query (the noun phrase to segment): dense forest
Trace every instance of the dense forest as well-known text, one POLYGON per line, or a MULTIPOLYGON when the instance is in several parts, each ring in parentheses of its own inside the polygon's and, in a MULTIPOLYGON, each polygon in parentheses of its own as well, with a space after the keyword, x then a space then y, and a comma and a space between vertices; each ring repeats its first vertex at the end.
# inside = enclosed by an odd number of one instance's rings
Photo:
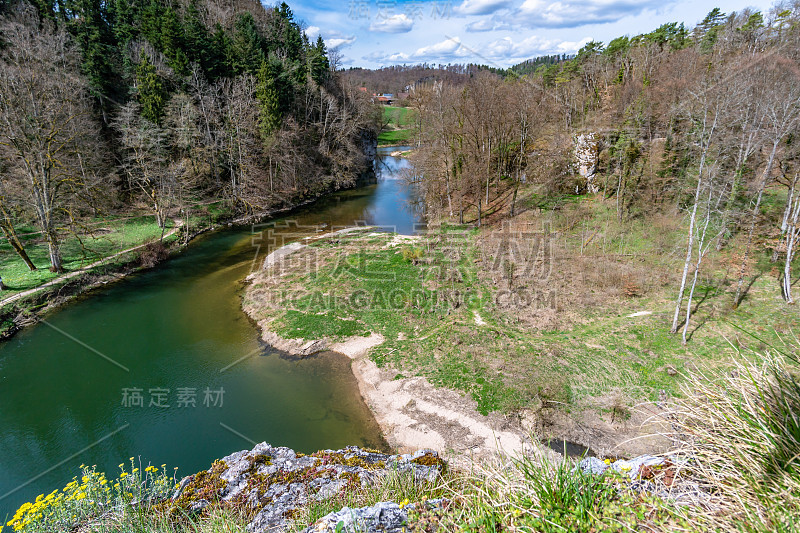
POLYGON ((48 244, 51 271, 63 270, 59 244, 67 234, 77 235, 86 219, 129 209, 148 210, 163 228, 167 217, 189 219, 197 206, 220 201, 230 214, 251 214, 355 184, 372 170, 369 148, 374 144, 380 117, 362 94, 347 87, 332 68, 323 39, 311 43, 286 3, 267 9, 255 0, 220 2, 216 0, 34 0, 0 2, 0 226, 14 249, 33 270, 16 228, 35 224, 48 244))
POLYGON ((715 8, 694 28, 671 22, 643 35, 619 37, 607 43, 589 42, 572 58, 550 58, 528 75, 478 73, 464 86, 441 82, 411 96, 419 115, 419 145, 415 162, 430 214, 480 225, 490 206, 514 218, 520 189, 534 187, 538 206, 556 198, 596 195, 615 205, 618 219, 646 222, 657 213, 686 221, 681 274, 671 329, 688 326, 696 285, 709 257, 737 240, 733 309, 741 303, 754 253, 768 254, 775 268, 784 300, 792 303, 792 265, 800 236, 800 144, 800 2, 777 4, 768 14, 749 10, 727 14, 715 8))

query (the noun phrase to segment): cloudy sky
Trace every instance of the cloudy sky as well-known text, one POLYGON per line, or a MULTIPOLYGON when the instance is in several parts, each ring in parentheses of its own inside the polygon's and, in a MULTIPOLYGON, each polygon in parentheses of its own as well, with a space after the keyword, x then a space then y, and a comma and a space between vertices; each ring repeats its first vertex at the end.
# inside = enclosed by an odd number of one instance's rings
POLYGON ((607 41, 621 35, 634 35, 650 31, 665 22, 681 21, 692 27, 717 5, 727 13, 749 7, 767 12, 772 4, 772 0, 337 0, 288 0, 297 19, 306 23, 308 36, 314 39, 321 33, 329 48, 337 47, 343 56, 342 66, 378 67, 397 64, 474 62, 506 67, 535 56, 559 53, 573 53, 589 40, 607 41))

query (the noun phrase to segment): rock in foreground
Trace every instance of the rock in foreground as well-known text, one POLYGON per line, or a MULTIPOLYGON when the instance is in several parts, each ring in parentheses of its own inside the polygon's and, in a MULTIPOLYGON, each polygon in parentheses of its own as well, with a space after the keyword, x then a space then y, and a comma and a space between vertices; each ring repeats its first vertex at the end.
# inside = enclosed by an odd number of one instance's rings
MULTIPOLYGON (((211 469, 185 478, 172 499, 172 503, 185 512, 199 512, 211 505, 227 505, 240 510, 252 517, 247 530, 254 533, 284 531, 291 525, 292 518, 304 507, 315 501, 321 501, 335 496, 342 491, 368 485, 385 476, 395 473, 411 474, 416 479, 434 481, 442 472, 444 463, 433 450, 422 450, 413 454, 390 455, 354 447, 337 450, 326 450, 309 455, 299 454, 288 448, 261 443, 251 450, 240 451, 215 462, 211 469)), ((387 508, 376 513, 369 510, 349 516, 377 518, 376 525, 385 519, 393 522, 405 517, 398 505, 386 503, 387 508)))

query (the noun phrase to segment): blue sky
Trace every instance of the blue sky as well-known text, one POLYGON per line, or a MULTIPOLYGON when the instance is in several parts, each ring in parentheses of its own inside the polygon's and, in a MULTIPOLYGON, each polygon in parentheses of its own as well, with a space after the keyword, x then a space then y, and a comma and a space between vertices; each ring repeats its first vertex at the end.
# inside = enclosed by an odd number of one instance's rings
POLYGON ((589 40, 607 41, 621 35, 633 35, 650 31, 665 22, 679 21, 692 27, 716 6, 727 13, 750 7, 767 13, 773 2, 766 0, 421 0, 340 0, 334 3, 315 0, 288 1, 297 19, 306 23, 308 36, 314 39, 320 33, 330 48, 335 46, 342 55, 342 67, 359 66, 372 68, 397 64, 473 62, 505 67, 539 55, 574 52, 589 40))

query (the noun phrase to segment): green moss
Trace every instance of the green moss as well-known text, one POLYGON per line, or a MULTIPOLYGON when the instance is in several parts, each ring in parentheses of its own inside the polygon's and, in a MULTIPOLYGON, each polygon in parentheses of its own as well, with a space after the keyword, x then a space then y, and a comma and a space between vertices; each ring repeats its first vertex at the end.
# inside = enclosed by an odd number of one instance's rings
POLYGON ((443 471, 446 467, 446 462, 436 455, 428 452, 423 455, 412 460, 412 463, 424 466, 433 467, 438 467, 443 471))
POLYGON ((322 465, 339 465, 351 467, 359 467, 368 470, 372 470, 385 468, 385 462, 383 461, 372 463, 357 455, 349 457, 342 453, 331 453, 317 452, 317 454, 312 454, 312 456, 320 458, 322 461, 322 465))
POLYGON ((172 520, 183 520, 187 515, 188 510, 196 503, 205 500, 214 505, 219 503, 222 491, 227 485, 226 481, 221 478, 221 474, 229 467, 223 460, 217 460, 212 465, 211 470, 203 471, 193 475, 176 501, 167 500, 156 505, 155 510, 172 520))

